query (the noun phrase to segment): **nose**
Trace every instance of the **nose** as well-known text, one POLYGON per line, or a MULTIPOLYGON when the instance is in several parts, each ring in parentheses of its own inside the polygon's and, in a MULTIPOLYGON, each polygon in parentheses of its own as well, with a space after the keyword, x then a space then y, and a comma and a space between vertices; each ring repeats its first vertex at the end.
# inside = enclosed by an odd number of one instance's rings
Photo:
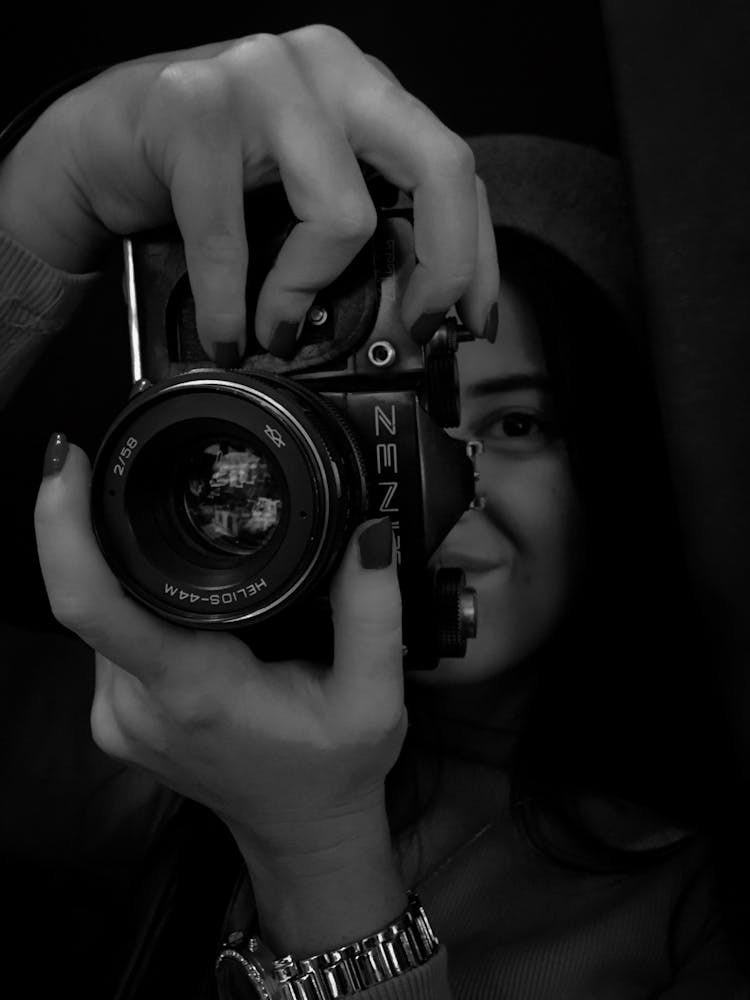
POLYGON ((442 564, 445 553, 449 551, 469 555, 481 552, 484 546, 481 539, 477 537, 477 519, 482 516, 479 510, 467 508, 442 542, 429 561, 428 566, 432 567, 442 564))

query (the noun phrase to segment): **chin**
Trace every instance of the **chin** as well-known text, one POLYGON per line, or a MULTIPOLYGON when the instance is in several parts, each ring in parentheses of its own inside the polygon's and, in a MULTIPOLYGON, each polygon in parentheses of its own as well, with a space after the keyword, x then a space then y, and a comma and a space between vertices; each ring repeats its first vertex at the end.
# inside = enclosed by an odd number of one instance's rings
POLYGON ((480 634, 475 638, 468 640, 466 656, 461 658, 441 658, 433 671, 409 671, 409 678, 428 685, 458 685, 478 683, 497 677, 516 666, 525 658, 523 650, 513 648, 514 644, 508 643, 507 636, 499 636, 497 627, 486 629, 482 634, 480 625, 480 634))
POLYGON ((530 661, 559 623, 562 607, 556 602, 534 602, 502 601, 502 595, 485 596, 477 587, 479 600, 478 635, 467 640, 465 658, 441 658, 436 668, 430 671, 408 671, 408 677, 418 683, 434 686, 449 686, 477 684, 497 678, 530 661), (494 613, 486 613, 487 606, 492 607, 494 613))

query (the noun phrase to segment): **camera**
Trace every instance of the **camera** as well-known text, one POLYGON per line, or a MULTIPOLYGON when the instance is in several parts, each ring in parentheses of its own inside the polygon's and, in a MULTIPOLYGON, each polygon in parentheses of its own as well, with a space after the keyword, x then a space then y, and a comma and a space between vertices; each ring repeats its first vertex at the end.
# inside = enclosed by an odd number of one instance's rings
POLYGON ((189 628, 230 630, 266 661, 298 657, 332 663, 333 637, 328 587, 353 529, 364 520, 385 515, 391 517, 402 601, 404 669, 432 669, 443 656, 465 656, 467 639, 477 635, 476 597, 458 568, 427 569, 428 560, 466 509, 478 505, 476 459, 481 443, 456 440, 443 430, 460 423, 460 398, 456 355, 460 342, 474 337, 449 317, 425 347, 415 343, 401 322, 398 305, 416 263, 411 200, 373 174, 366 180, 378 217, 374 235, 339 278, 317 296, 307 315, 294 357, 287 362, 264 351, 251 332, 258 292, 295 220, 281 183, 248 193, 244 210, 249 249, 247 288, 247 351, 237 369, 220 369, 200 346, 182 239, 174 226, 125 239, 125 288, 128 311, 133 383, 129 398, 104 435, 94 463, 91 487, 93 528, 102 553, 127 592, 164 619, 189 628))

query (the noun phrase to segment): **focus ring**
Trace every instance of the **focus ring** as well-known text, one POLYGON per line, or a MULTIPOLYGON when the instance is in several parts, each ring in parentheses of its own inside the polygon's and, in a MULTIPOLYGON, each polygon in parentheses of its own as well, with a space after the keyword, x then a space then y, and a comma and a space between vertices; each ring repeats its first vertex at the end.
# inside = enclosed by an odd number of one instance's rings
POLYGON ((252 377, 272 385, 279 385, 306 404, 305 414, 314 426, 326 448, 328 462, 337 474, 345 511, 329 541, 328 557, 321 562, 319 578, 326 575, 341 552, 352 529, 365 517, 369 507, 369 489, 367 468, 362 450, 354 429, 343 413, 329 400, 294 380, 264 373, 254 373, 252 377), (344 462, 329 448, 330 430, 332 425, 342 434, 344 462), (352 489, 351 483, 359 484, 352 489), (357 494, 360 499, 356 502, 357 494))

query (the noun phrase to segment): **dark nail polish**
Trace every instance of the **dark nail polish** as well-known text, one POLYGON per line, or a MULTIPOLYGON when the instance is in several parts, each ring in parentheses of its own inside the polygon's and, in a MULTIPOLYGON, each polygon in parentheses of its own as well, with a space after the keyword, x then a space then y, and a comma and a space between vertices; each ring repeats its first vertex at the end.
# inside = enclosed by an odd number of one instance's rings
POLYGON ((411 330, 411 335, 415 342, 421 345, 426 344, 432 336, 445 320, 445 312, 433 312, 424 314, 416 321, 411 330))
POLYGON ((371 525, 363 531, 358 540, 360 553, 360 562, 363 569, 377 569, 384 568, 390 565, 392 558, 392 549, 393 535, 390 517, 386 517, 371 525))
POLYGON ((231 369, 239 367, 240 363, 240 359, 239 348, 235 340, 234 341, 218 342, 214 345, 214 352, 216 364, 220 367, 226 369, 231 369))
POLYGON ((58 474, 62 469, 66 460, 69 448, 67 439, 65 435, 61 433, 53 433, 48 443, 44 458, 43 473, 43 477, 58 474))
POLYGON ((483 338, 491 343, 494 343, 496 339, 498 327, 498 307, 497 303, 494 303, 488 314, 483 331, 483 338))
POLYGON ((275 328, 271 337, 268 349, 270 353, 285 360, 291 359, 294 355, 296 351, 297 339, 297 334, 300 326, 299 322, 289 321, 282 321, 275 328))

